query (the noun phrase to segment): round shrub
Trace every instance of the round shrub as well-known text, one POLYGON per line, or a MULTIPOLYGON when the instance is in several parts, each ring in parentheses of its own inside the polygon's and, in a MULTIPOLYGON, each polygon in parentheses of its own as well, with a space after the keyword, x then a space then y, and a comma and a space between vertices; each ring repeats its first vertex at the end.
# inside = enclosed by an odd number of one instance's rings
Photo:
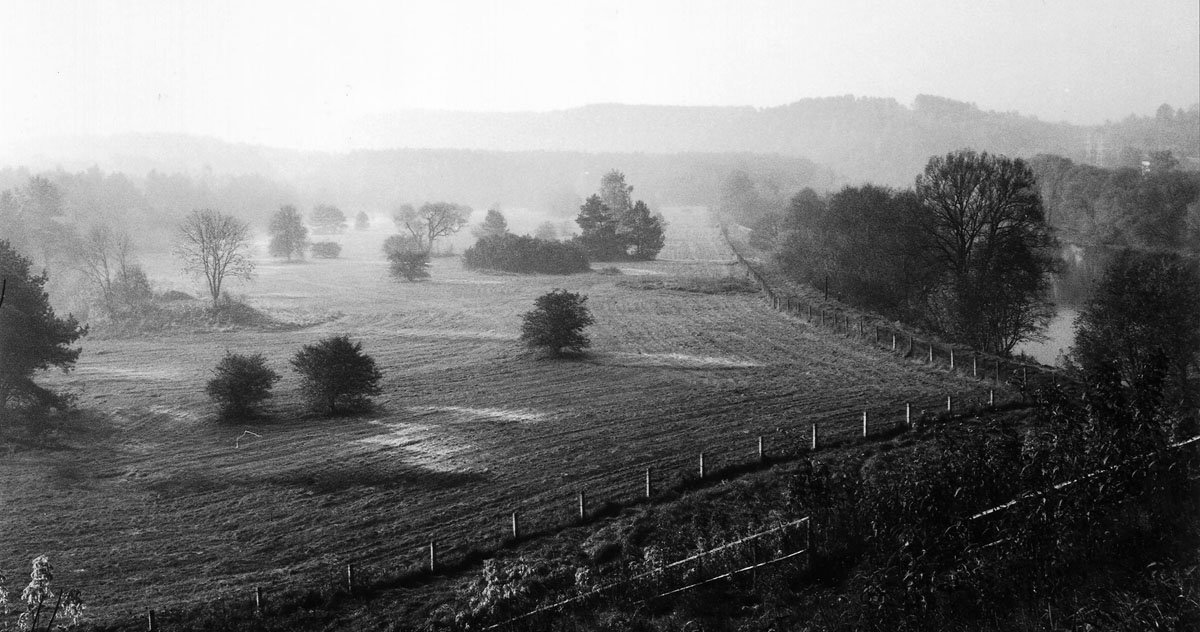
POLYGON ((218 404, 222 418, 244 417, 251 414, 255 406, 271 396, 271 389, 280 376, 266 365, 266 361, 262 354, 246 355, 228 352, 214 369, 214 377, 207 382, 206 393, 218 404))
POLYGON ((373 358, 362 352, 361 342, 351 342, 348 336, 344 334, 323 339, 298 351, 291 362, 295 370, 301 375, 305 396, 312 410, 323 410, 331 414, 337 412, 340 407, 347 410, 363 409, 369 407, 369 397, 381 393, 378 383, 382 378, 373 358))
POLYGON ((340 255, 341 247, 338 243, 330 241, 318 242, 312 244, 312 255, 317 258, 322 258, 329 259, 336 258, 340 255))

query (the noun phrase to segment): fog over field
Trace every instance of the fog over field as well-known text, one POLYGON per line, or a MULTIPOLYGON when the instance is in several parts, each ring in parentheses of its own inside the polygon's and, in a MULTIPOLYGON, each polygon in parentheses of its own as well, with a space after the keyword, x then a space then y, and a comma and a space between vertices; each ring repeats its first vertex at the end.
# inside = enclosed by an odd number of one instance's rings
POLYGON ((1185 629, 1200 622, 1197 546, 1195 458, 1200 382, 1200 7, 1193 1, 906 0, 894 3, 763 0, 407 1, 15 0, 0 15, 0 629, 200 630, 737 629, 1185 629))

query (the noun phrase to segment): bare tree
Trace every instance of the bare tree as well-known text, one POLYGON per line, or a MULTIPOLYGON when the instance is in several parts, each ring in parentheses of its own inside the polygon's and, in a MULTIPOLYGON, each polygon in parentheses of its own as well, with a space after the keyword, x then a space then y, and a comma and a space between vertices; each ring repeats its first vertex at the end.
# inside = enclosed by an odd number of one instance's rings
POLYGON ((248 224, 231 216, 208 209, 192 211, 179 227, 174 253, 183 261, 185 271, 205 278, 215 308, 217 308, 223 282, 227 276, 249 279, 252 275, 253 263, 249 258, 250 229, 248 224))
POLYGON ((422 205, 418 210, 406 204, 393 213, 393 218, 397 227, 407 231, 423 251, 430 252, 435 240, 458 232, 466 223, 472 211, 470 207, 447 202, 430 202, 422 205))
POLYGON ((93 227, 80 242, 77 260, 81 270, 98 290, 105 310, 110 315, 116 313, 116 284, 127 275, 132 255, 132 242, 127 232, 116 233, 108 225, 99 225, 93 227))

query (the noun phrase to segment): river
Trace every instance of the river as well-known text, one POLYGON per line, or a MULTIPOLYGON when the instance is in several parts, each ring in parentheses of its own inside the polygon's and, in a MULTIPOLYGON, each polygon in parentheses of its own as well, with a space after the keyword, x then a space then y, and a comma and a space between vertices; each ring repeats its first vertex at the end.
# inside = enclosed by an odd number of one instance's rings
POLYGON ((1047 340, 1034 342, 1024 342, 1017 345, 1014 352, 1027 355, 1035 359, 1040 363, 1050 365, 1059 365, 1060 357, 1068 352, 1074 341, 1074 326, 1078 311, 1069 307, 1060 307, 1044 333, 1047 340))

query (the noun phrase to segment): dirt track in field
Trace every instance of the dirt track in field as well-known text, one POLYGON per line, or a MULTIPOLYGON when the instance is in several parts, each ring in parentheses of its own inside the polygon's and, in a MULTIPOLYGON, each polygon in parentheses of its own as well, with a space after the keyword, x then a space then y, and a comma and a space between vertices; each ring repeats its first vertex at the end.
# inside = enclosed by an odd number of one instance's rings
POLYGON ((716 232, 700 211, 669 213, 669 240, 660 261, 625 265, 629 275, 505 276, 465 272, 456 259, 435 259, 430 283, 408 284, 390 280, 377 252, 385 233, 342 235, 344 259, 290 265, 262 262, 256 282, 245 286, 248 302, 280 319, 321 324, 288 331, 241 331, 86 339, 77 369, 67 376, 46 374, 43 382, 79 393, 81 405, 103 418, 74 437, 68 449, 22 451, 0 458, 3 501, 0 573, 22 578, 33 555, 48 553, 58 569, 57 585, 82 586, 98 618, 129 618, 146 609, 248 594, 252 586, 304 586, 327 580, 346 560, 374 567, 416 564, 430 539, 441 541, 450 557, 470 546, 490 546, 506 533, 509 512, 519 510, 527 530, 549 527, 573 516, 576 491, 586 490, 592 503, 637 495, 647 465, 666 478, 691 470, 703 450, 712 469, 752 458, 760 434, 769 450, 802 445, 814 420, 830 435, 857 433, 864 408, 874 417, 902 415, 905 402, 932 409, 950 393, 959 401, 985 398, 987 385, 897 358, 774 312, 755 294, 711 295, 624 287, 618 280, 637 274, 720 276, 736 273, 716 232), (303 414, 288 359, 300 346, 332 333, 350 333, 375 357, 385 376, 377 412, 358 418, 326 419, 303 414), (520 317, 536 296, 556 287, 585 292, 594 315, 593 353, 579 361, 534 360, 517 345, 520 317), (215 424, 202 385, 225 350, 263 352, 284 378, 277 386, 269 423, 215 424))

